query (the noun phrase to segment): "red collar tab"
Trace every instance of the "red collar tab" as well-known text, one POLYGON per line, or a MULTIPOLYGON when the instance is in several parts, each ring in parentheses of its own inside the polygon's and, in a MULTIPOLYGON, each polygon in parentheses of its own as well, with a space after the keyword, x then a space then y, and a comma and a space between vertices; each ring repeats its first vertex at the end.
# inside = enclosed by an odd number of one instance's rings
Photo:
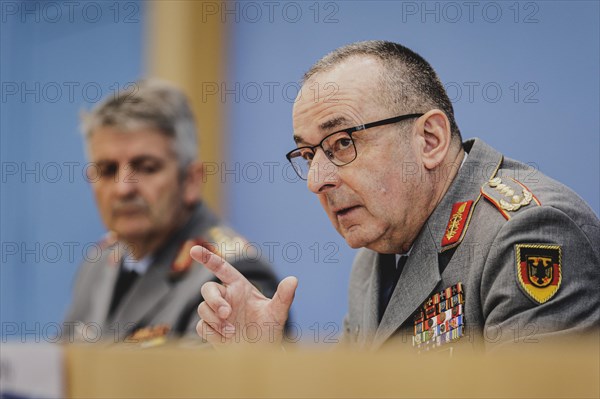
POLYGON ((470 212, 474 201, 472 200, 462 202, 458 202, 453 205, 450 218, 442 240, 442 247, 444 247, 455 244, 461 241, 468 225, 468 220, 470 216, 470 212))

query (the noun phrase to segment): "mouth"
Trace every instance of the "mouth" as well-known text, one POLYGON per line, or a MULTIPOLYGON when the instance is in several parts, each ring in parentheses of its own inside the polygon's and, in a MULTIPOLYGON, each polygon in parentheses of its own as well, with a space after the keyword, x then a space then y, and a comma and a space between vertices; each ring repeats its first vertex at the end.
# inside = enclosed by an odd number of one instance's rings
POLYGON ((351 213, 361 207, 359 206, 361 205, 354 205, 356 206, 344 207, 346 208, 341 208, 335 211, 334 212, 337 217, 343 217, 351 214, 351 213))
POLYGON ((131 216, 143 213, 145 212, 145 209, 141 207, 123 207, 113 211, 114 216, 131 216))

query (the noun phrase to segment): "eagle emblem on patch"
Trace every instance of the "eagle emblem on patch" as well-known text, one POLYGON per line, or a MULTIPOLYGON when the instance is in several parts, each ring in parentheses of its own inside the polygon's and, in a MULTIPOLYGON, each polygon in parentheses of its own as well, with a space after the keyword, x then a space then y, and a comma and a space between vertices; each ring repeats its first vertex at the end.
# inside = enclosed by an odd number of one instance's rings
POLYGON ((538 304, 544 303, 551 299, 556 293, 560 286, 562 278, 562 254, 560 246, 551 244, 516 244, 516 264, 519 283, 524 291, 538 304))

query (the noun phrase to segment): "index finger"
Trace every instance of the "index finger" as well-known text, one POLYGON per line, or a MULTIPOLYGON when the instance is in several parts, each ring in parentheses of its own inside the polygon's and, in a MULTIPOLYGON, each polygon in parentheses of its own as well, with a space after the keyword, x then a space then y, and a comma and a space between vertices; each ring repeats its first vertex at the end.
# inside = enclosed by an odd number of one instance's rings
POLYGON ((197 245, 191 248, 190 253, 192 258, 201 263, 213 273, 218 278, 225 284, 230 284, 241 279, 245 279, 243 275, 236 269, 222 258, 200 245, 197 245))

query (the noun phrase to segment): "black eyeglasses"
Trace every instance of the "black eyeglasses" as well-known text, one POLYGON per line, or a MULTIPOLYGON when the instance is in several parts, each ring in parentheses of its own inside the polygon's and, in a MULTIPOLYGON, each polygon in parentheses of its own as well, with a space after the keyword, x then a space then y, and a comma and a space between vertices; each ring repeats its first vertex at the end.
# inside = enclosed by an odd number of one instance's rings
POLYGON ((336 166, 343 166, 348 164, 355 160, 357 156, 357 151, 352 137, 353 133, 371 128, 395 123, 412 118, 417 118, 423 115, 422 113, 416 113, 393 117, 341 130, 330 134, 323 138, 319 144, 312 146, 305 146, 297 148, 287 153, 286 157, 291 164, 298 175, 302 180, 307 180, 312 161, 315 155, 317 148, 321 148, 329 160, 336 166))

